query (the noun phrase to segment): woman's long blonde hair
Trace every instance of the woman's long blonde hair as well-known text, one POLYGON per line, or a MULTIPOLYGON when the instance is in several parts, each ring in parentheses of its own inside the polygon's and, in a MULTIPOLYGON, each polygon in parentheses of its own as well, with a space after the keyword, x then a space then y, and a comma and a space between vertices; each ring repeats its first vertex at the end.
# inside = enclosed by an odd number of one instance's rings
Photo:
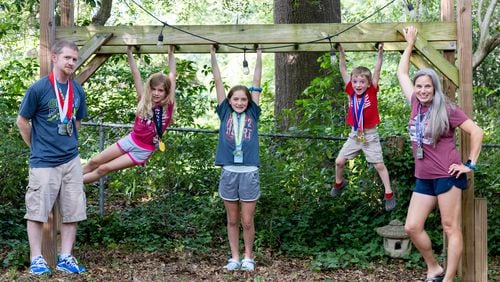
POLYGON ((175 104, 175 97, 170 94, 171 83, 169 79, 165 74, 161 73, 155 73, 150 76, 146 82, 144 86, 144 90, 140 98, 138 103, 136 115, 143 119, 151 119, 153 116, 153 109, 152 92, 152 88, 156 86, 161 85, 164 87, 166 95, 164 99, 160 101, 160 105, 165 108, 169 104, 175 104))
POLYGON ((432 100, 432 104, 429 110, 430 111, 429 116, 428 123, 429 127, 426 129, 426 133, 430 134, 434 147, 438 141, 439 141, 440 137, 450 129, 447 105, 452 108, 454 105, 448 101, 442 90, 441 82, 437 74, 433 69, 429 68, 425 68, 418 71, 415 75, 413 79, 413 83, 415 86, 415 81, 422 76, 428 76, 432 81, 434 88, 434 96, 432 100))

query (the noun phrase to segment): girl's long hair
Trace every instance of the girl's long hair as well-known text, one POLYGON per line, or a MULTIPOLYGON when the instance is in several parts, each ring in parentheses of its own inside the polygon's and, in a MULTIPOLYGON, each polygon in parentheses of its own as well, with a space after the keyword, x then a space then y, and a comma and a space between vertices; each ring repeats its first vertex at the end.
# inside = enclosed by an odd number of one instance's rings
POLYGON ((146 82, 144 86, 144 90, 138 103, 136 115, 143 119, 151 119, 153 116, 153 109, 152 92, 152 88, 156 86, 161 85, 164 87, 166 95, 164 99, 160 101, 160 106, 165 107, 169 104, 175 104, 175 97, 172 95, 170 95, 171 82, 165 74, 161 73, 155 73, 150 76, 146 82))
POLYGON ((413 79, 413 85, 417 79, 422 76, 428 76, 432 81, 434 88, 434 96, 432 100, 432 104, 429 110, 428 128, 426 129, 426 133, 431 135, 432 141, 434 145, 439 141, 440 137, 450 129, 447 106, 452 107, 454 106, 447 99, 443 92, 440 80, 437 74, 433 69, 429 68, 425 68, 418 71, 415 75, 413 79))

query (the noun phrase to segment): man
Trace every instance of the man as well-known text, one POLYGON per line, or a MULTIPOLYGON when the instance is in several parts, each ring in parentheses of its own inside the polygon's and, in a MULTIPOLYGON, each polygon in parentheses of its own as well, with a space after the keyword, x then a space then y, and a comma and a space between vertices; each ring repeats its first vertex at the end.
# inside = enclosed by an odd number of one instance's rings
POLYGON ((24 142, 30 147, 29 172, 29 181, 25 197, 26 207, 27 230, 31 255, 30 273, 37 275, 50 274, 51 271, 41 253, 42 243, 43 223, 47 222, 49 213, 58 197, 62 219, 61 232, 61 252, 58 258, 57 269, 68 273, 80 273, 85 271, 84 267, 78 265, 76 259, 71 255, 76 236, 77 222, 86 219, 86 198, 83 189, 83 177, 78 148, 77 132, 80 128, 82 118, 86 118, 87 112, 85 100, 85 94, 81 85, 71 79, 78 57, 78 46, 72 42, 62 40, 55 43, 51 50, 52 72, 47 76, 42 78, 29 87, 20 106, 17 124, 24 142))

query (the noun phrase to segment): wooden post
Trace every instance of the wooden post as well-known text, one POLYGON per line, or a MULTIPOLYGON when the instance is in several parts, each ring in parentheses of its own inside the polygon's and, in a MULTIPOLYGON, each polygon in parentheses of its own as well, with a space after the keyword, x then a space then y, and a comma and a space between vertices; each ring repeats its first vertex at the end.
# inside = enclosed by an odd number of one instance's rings
MULTIPOLYGON (((40 58, 40 77, 48 75, 51 69, 51 55, 50 48, 54 42, 55 34, 55 24, 54 20, 55 6, 55 0, 40 0, 40 48, 39 52, 40 58)), ((57 260, 57 223, 60 217, 58 210, 59 210, 57 200, 52 211, 49 215, 48 221, 43 225, 42 253, 50 267, 55 267, 57 260)))
POLYGON ((488 274, 488 261, 487 238, 487 202, 486 198, 476 198, 475 201, 475 267, 475 277, 474 281, 479 282, 487 282, 488 274))
MULTIPOLYGON (((459 103, 461 107, 468 116, 472 118, 472 21, 472 15, 471 11, 472 5, 471 0, 459 0, 457 6, 457 31, 458 47, 459 79, 460 98, 459 103)), ((468 182, 468 188, 463 192, 462 211, 462 228, 464 243, 462 262, 461 275, 462 281, 474 281, 475 277, 475 261, 474 244, 475 240, 474 235, 475 224, 474 207, 474 174, 472 173, 468 182)), ((469 155, 470 147, 470 139, 468 134, 460 133, 460 146, 462 159, 467 160, 469 155)))
MULTIPOLYGON (((455 21, 454 12, 454 0, 441 0, 441 20, 444 22, 451 22, 455 21)), ((456 86, 451 82, 445 78, 443 80, 443 90, 445 95, 449 98, 453 100, 455 99, 456 86)), ((443 55, 450 63, 455 64, 455 51, 443 51, 443 55)))

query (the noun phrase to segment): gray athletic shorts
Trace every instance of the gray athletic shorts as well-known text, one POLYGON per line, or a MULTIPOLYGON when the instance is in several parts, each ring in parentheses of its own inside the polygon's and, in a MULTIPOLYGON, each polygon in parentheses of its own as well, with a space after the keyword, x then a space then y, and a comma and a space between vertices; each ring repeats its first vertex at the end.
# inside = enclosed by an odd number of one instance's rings
POLYGON ((49 214, 59 194, 59 206, 63 224, 81 221, 87 219, 86 210, 86 196, 83 187, 83 175, 79 155, 69 162, 56 167, 38 168, 29 168, 29 182, 25 196, 26 212, 24 218, 32 221, 43 222, 47 222, 49 214))
POLYGON ((381 145, 379 136, 377 132, 376 128, 365 129, 365 142, 361 142, 354 131, 350 131, 348 139, 344 144, 338 155, 349 160, 355 158, 362 150, 368 163, 383 163, 383 157, 381 145))
POLYGON ((130 133, 116 142, 118 146, 124 153, 126 153, 135 164, 144 166, 146 162, 151 156, 154 152, 154 150, 149 150, 141 147, 135 143, 130 133))
POLYGON ((222 199, 229 201, 256 201, 260 196, 260 178, 258 169, 250 172, 233 172, 222 168, 220 180, 219 185, 219 194, 222 199))

